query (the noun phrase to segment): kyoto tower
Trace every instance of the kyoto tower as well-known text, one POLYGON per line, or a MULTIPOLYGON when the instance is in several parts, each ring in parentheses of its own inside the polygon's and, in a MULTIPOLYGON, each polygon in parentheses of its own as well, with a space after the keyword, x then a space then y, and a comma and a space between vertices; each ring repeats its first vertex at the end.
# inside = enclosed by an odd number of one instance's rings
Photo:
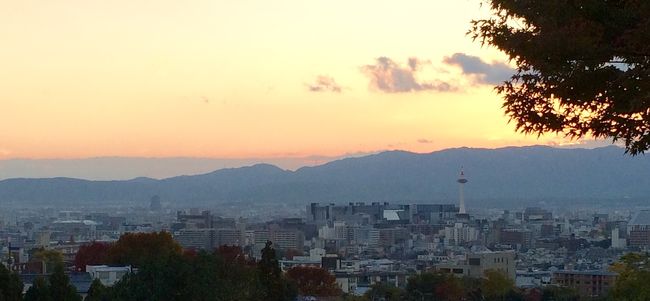
POLYGON ((463 169, 461 167, 460 175, 457 181, 459 184, 459 214, 466 214, 465 204, 464 197, 464 184, 468 182, 464 175, 463 169))

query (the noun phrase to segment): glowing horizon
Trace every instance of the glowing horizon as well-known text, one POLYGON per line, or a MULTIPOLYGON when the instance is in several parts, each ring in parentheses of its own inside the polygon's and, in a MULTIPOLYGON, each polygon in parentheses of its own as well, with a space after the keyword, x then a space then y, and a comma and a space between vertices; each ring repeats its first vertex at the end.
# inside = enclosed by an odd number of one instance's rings
POLYGON ((0 103, 3 113, 0 122, 0 159, 17 158, 171 157, 229 158, 259 158, 331 156, 398 149, 422 153, 454 147, 495 147, 568 143, 561 137, 533 137, 516 134, 501 110, 501 100, 491 88, 509 70, 504 56, 493 49, 483 48, 465 35, 470 20, 486 14, 477 1, 415 1, 403 6, 375 1, 334 1, 306 3, 298 0, 226 2, 197 0, 190 4, 167 0, 153 2, 72 0, 65 3, 26 1, 7 3, 1 13, 0 37, 5 42, 0 50, 0 103))

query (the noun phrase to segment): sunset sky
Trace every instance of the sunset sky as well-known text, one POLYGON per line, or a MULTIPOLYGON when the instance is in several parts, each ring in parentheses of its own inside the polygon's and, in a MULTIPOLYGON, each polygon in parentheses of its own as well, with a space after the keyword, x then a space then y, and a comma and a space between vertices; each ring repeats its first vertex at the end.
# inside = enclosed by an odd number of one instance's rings
POLYGON ((512 145, 561 144, 568 142, 560 137, 528 137, 515 133, 501 109, 501 100, 493 91, 494 84, 506 78, 511 71, 504 56, 494 49, 483 47, 466 36, 470 20, 487 14, 477 0, 423 1, 314 1, 296 0, 254 1, 100 0, 35 1, 5 1, 0 12, 0 108, 0 159, 21 158, 78 158, 112 156, 153 157, 264 158, 317 156, 337 156, 393 149, 427 152, 452 147, 496 147, 512 145))

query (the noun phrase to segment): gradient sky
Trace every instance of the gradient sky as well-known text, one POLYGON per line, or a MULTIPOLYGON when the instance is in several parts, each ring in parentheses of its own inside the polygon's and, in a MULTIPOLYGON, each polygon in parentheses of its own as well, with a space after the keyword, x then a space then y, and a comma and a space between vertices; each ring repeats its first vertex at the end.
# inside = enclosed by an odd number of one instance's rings
POLYGON ((338 156, 342 154, 397 149, 425 152, 458 146, 483 147, 566 143, 561 137, 528 137, 515 133, 501 109, 501 100, 493 91, 493 86, 509 69, 504 56, 493 49, 480 46, 465 35, 471 19, 486 15, 478 0, 418 1, 329 1, 281 0, 268 1, 86 0, 46 1, 4 1, 0 13, 0 158, 77 158, 110 156, 157 157, 270 158, 275 157, 338 156))

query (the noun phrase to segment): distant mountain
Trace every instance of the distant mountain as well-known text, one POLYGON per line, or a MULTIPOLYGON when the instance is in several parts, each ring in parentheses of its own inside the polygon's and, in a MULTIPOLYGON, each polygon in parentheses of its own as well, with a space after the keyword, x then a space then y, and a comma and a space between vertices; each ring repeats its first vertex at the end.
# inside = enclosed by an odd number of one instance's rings
POLYGON ((399 151, 391 151, 363 157, 338 160, 319 166, 302 168, 295 171, 284 170, 272 165, 262 164, 240 168, 221 169, 207 174, 173 177, 160 180, 144 178, 122 181, 93 181, 65 178, 29 179, 11 179, 0 181, 0 203, 42 204, 97 203, 101 202, 146 204, 152 195, 159 195, 162 199, 189 205, 238 201, 255 202, 291 202, 406 201, 456 201, 459 187, 455 181, 462 166, 469 181, 465 188, 468 205, 479 206, 484 200, 489 204, 500 201, 531 203, 546 200, 613 200, 646 199, 650 197, 650 159, 642 155, 633 157, 624 154, 623 149, 613 146, 594 149, 563 149, 541 146, 488 149, 458 148, 422 154, 399 151))

